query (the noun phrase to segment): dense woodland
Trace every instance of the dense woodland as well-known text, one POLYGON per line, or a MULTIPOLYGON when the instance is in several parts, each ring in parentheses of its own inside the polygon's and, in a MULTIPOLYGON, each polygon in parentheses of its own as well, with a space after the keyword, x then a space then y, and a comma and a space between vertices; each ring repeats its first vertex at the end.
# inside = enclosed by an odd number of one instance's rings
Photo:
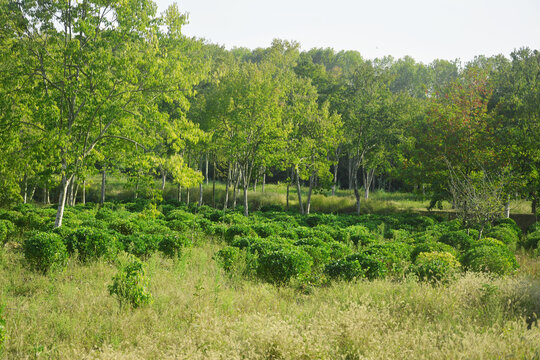
POLYGON ((432 204, 452 197, 449 178, 486 179, 499 184, 505 200, 516 197, 530 199, 535 213, 540 189, 540 52, 527 48, 517 49, 508 56, 476 57, 472 62, 437 60, 425 65, 410 57, 366 59, 357 51, 336 51, 330 48, 301 51, 298 43, 275 39, 269 48, 228 50, 203 40, 185 37, 181 31, 188 17, 174 5, 158 16, 155 4, 145 0, 61 2, 1 0, 0 19, 0 205, 34 201, 59 203, 55 226, 61 226, 65 206, 85 201, 86 179, 99 174, 103 181, 102 202, 108 174, 124 175, 136 196, 159 199, 167 181, 175 184, 181 200, 182 189, 200 186, 211 179, 224 182, 226 187, 225 209, 233 193, 243 191, 245 215, 249 212, 247 199, 250 186, 279 181, 292 188, 308 187, 307 200, 299 199, 300 211, 308 213, 313 189, 353 188, 358 208, 373 188, 422 192, 433 198, 432 204), (163 180, 161 188, 155 185, 157 177, 163 180))

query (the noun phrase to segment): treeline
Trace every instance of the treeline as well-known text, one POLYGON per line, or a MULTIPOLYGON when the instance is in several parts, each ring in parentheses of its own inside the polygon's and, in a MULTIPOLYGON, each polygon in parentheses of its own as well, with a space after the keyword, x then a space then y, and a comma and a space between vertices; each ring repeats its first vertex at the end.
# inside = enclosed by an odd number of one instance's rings
POLYGON ((355 51, 335 52, 332 48, 300 51, 298 43, 275 40, 269 48, 229 50, 181 34, 186 18, 174 4, 162 16, 156 13, 156 4, 146 0, 113 1, 47 2, 0 0, 0 205, 35 199, 46 202, 59 200, 56 226, 61 226, 64 206, 85 200, 86 179, 98 173, 102 175, 102 202, 108 173, 123 173, 137 197, 160 197, 168 180, 177 186, 180 201, 183 188, 199 187, 202 201, 202 181, 217 177, 226 184, 224 207, 230 206, 228 194, 243 190, 244 210, 248 215, 248 187, 271 176, 297 188, 301 213, 310 212, 310 197, 315 187, 354 189, 358 209, 377 179, 380 187, 423 192, 432 197, 434 203, 450 197, 448 178, 453 173, 473 179, 489 173, 491 178, 502 179, 507 199, 512 195, 532 199, 534 213, 540 188, 540 85, 540 52, 526 48, 514 51, 509 58, 501 55, 488 58, 481 56, 466 64, 438 59, 427 65, 408 57, 368 60, 355 51), (301 199, 300 186, 308 186, 307 199, 301 199), (162 178, 161 188, 155 188, 156 177, 162 178))

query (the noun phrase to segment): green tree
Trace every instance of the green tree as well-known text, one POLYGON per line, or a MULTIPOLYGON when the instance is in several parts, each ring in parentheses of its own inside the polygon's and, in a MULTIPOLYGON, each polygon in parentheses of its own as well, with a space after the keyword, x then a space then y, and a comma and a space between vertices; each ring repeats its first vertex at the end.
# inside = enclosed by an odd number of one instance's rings
POLYGON ((88 156, 103 143, 112 138, 138 143, 140 139, 128 137, 139 129, 161 129, 169 132, 172 128, 167 117, 159 112, 156 99, 182 99, 199 77, 187 56, 191 41, 181 35, 180 30, 186 19, 173 4, 163 17, 156 16, 156 4, 146 0, 73 2, 66 0, 50 3, 30 1, 17 2, 17 9, 23 23, 16 34, 14 41, 22 59, 18 73, 21 86, 14 90, 31 94, 32 102, 25 103, 25 117, 18 123, 41 130, 50 143, 61 168, 62 183, 55 226, 61 226, 68 187, 88 156))

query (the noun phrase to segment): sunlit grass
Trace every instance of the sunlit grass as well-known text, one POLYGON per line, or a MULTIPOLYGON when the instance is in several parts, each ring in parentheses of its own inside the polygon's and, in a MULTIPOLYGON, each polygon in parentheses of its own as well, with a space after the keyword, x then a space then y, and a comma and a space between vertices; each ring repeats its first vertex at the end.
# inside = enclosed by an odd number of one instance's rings
POLYGON ((134 310, 120 310, 117 301, 107 293, 107 287, 116 270, 114 265, 103 261, 82 265, 72 261, 63 273, 45 276, 34 273, 24 268, 21 253, 10 251, 2 255, 0 271, 0 293, 5 309, 7 336, 4 356, 8 358, 67 359, 83 358, 104 359, 355 359, 473 359, 509 358, 532 359, 540 353, 540 329, 534 326, 527 331, 527 317, 540 309, 540 286, 538 277, 522 273, 514 277, 492 278, 485 275, 469 274, 446 286, 433 286, 410 279, 398 282, 389 280, 333 283, 330 287, 312 288, 278 287, 227 275, 213 262, 213 255, 220 246, 202 240, 180 260, 165 259, 156 254, 148 260, 154 302, 149 306, 134 310))
MULTIPOLYGON (((363 213, 375 208, 375 212, 386 212, 395 210, 418 211, 426 211, 431 203, 429 197, 411 193, 399 192, 386 192, 379 189, 370 193, 368 200, 361 199, 361 208, 363 213)), ((312 212, 355 212, 355 198, 353 190, 338 189, 333 197, 330 190, 315 192, 312 196, 312 212)), ((254 192, 252 185, 249 189, 248 196, 251 210, 256 210, 265 205, 276 205, 286 206, 286 194, 287 188, 286 184, 266 184, 264 194, 262 190, 262 186, 259 182, 254 192)), ((127 201, 134 198, 135 194, 134 189, 126 185, 126 180, 121 176, 110 176, 107 178, 106 195, 107 199, 123 200, 127 201)), ((101 181, 100 177, 96 176, 88 180, 87 200, 95 202, 99 201, 101 181)), ((520 214, 529 214, 531 210, 531 202, 527 200, 511 200, 510 205, 511 213, 520 214)), ((217 207, 223 207, 225 195, 225 183, 217 182, 215 188, 215 203, 217 207)), ((203 202, 208 205, 213 205, 212 189, 212 182, 203 185, 203 202)), ((168 182, 164 192, 164 199, 173 200, 177 199, 178 195, 176 186, 168 182)), ((291 186, 289 190, 289 207, 298 209, 298 197, 295 186, 291 186)), ((443 200, 441 208, 435 207, 431 211, 452 211, 451 203, 443 200)), ((199 188, 190 188, 190 202, 197 202, 199 188)), ((237 205, 241 205, 243 201, 243 191, 240 186, 237 190, 237 205)), ((308 189, 302 186, 302 196, 304 204, 306 202, 308 189)), ((187 189, 182 189, 182 201, 186 201, 187 189)), ((155 184, 155 189, 160 189, 161 181, 156 179, 155 184)), ((232 186, 229 190, 229 201, 232 205, 232 186)))

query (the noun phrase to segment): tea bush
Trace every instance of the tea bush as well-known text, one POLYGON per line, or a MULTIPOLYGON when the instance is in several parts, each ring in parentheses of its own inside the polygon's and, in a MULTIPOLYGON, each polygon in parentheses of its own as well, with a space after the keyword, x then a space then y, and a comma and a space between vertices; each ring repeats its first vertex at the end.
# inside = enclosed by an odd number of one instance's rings
POLYGON ((450 245, 438 242, 426 242, 417 245, 411 252, 411 262, 415 262, 418 255, 423 252, 447 252, 451 254, 458 259, 460 253, 454 248, 450 245))
POLYGON ((275 235, 281 230, 281 228, 278 224, 270 223, 256 223, 252 225, 251 226, 251 227, 256 234, 261 237, 265 238, 270 236, 275 235))
POLYGON ((140 230, 136 223, 134 221, 126 219, 115 219, 117 220, 113 220, 109 225, 109 228, 123 235, 131 235, 139 231, 140 230))
POLYGON ((51 270, 62 269, 66 264, 68 256, 66 247, 60 236, 56 233, 36 232, 23 241, 23 250, 25 258, 28 263, 34 270, 46 273, 51 270))
POLYGON ((444 234, 439 238, 439 242, 449 245, 460 251, 464 251, 469 249, 472 245, 474 241, 463 229, 459 231, 451 231, 444 234))
POLYGON ((15 232, 15 226, 11 221, 7 220, 0 220, 0 244, 4 244, 7 240, 9 236, 14 234, 15 232))
POLYGON ((279 285, 283 285, 289 282, 293 277, 303 279, 307 278, 310 274, 313 260, 306 252, 300 249, 292 247, 284 247, 277 250, 260 256, 258 260, 257 270, 257 274, 262 280, 279 285))
POLYGON ((357 278, 362 278, 366 275, 364 271, 358 260, 353 258, 351 259, 346 258, 338 260, 326 265, 324 272, 329 277, 335 279, 350 281, 357 278))
POLYGON ((237 247, 230 246, 226 246, 217 252, 214 258, 221 266, 225 271, 230 272, 238 265, 238 261, 240 257, 240 252, 241 250, 237 247))
POLYGON ((461 259, 462 264, 469 270, 477 272, 488 272, 500 275, 505 275, 510 273, 517 269, 518 265, 515 256, 508 248, 499 246, 487 245, 478 245, 480 246, 475 246, 466 252, 461 259))
POLYGON ((397 276, 402 275, 408 266, 410 257, 411 256, 412 246, 408 244, 400 242, 386 242, 384 243, 374 244, 367 247, 361 252, 364 254, 369 255, 376 259, 385 266, 385 272, 397 276))
POLYGON ((162 240, 163 236, 156 234, 135 234, 121 237, 121 241, 123 245, 125 251, 138 257, 145 258, 149 257, 153 253, 157 251, 162 240))
POLYGON ((486 237, 494 238, 501 241, 511 249, 515 250, 517 242, 519 239, 516 233, 513 229, 508 227, 496 226, 491 229, 486 235, 486 237))
POLYGON ((447 282, 455 277, 460 267, 460 264, 453 255, 447 252, 422 252, 417 256, 416 261, 412 267, 413 271, 420 279, 432 282, 447 282))
POLYGON ((146 267, 143 262, 136 258, 132 258, 128 263, 122 266, 112 280, 112 284, 108 286, 109 293, 118 299, 121 309, 125 304, 129 304, 131 307, 136 308, 148 304, 153 300, 148 288, 149 284, 149 279, 146 274, 146 267))
POLYGON ((180 257, 183 249, 189 246, 191 242, 186 236, 175 233, 163 235, 159 243, 159 249, 165 256, 173 258, 174 257, 180 257))
POLYGON ((255 233, 251 228, 249 225, 239 224, 235 224, 233 225, 232 225, 226 230, 225 235, 225 239, 227 243, 232 243, 233 240, 235 236, 246 236, 255 235, 255 233))
POLYGON ((68 234, 64 239, 68 252, 71 253, 77 252, 79 257, 83 261, 87 261, 91 259, 96 259, 102 257, 113 258, 119 250, 120 246, 115 236, 104 230, 88 227, 81 227, 68 234))
POLYGON ((522 235, 522 230, 514 220, 510 218, 502 218, 495 221, 495 225, 501 227, 506 227, 512 229, 520 239, 522 235))
POLYGON ((527 249, 535 249, 540 248, 540 230, 537 230, 526 235, 526 237, 523 243, 524 247, 527 249))

